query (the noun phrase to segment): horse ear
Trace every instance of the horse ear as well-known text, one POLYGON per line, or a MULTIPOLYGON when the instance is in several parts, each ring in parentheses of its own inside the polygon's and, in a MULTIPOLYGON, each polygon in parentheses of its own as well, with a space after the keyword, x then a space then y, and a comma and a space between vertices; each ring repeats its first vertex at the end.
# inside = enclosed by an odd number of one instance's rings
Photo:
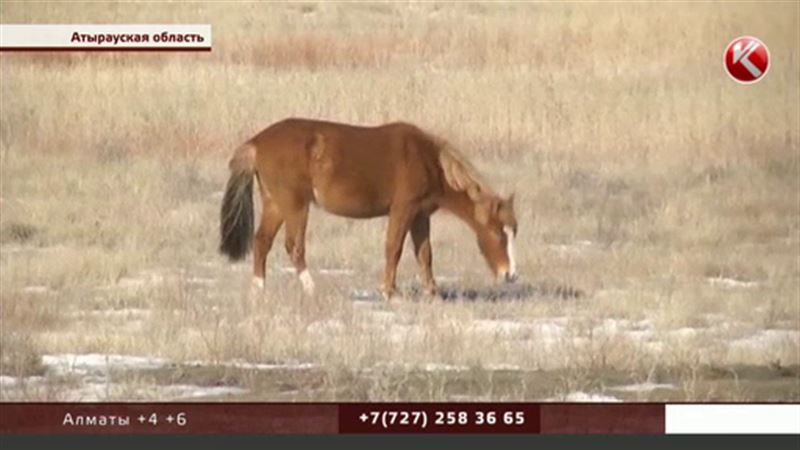
POLYGON ((474 184, 474 185, 469 186, 466 190, 469 197, 471 199, 476 202, 480 202, 481 200, 482 194, 479 186, 474 184))
POLYGON ((499 200, 499 210, 497 213, 499 219, 505 224, 509 224, 514 222, 515 213, 514 212, 514 194, 511 194, 509 197, 499 200))
POLYGON ((496 199, 494 198, 490 200, 490 205, 491 215, 494 216, 498 215, 503 205, 501 199, 496 199))

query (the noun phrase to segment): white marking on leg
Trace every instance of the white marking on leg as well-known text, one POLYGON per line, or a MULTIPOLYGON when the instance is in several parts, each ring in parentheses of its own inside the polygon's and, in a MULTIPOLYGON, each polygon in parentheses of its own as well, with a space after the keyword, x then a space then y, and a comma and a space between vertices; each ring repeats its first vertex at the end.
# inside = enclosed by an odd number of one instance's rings
POLYGON ((319 205, 321 205, 324 203, 324 199, 322 197, 322 193, 317 188, 313 188, 312 191, 314 198, 314 202, 319 205))
POLYGON ((308 270, 304 270, 299 274, 299 278, 303 286, 304 292, 309 295, 313 295, 315 287, 314 282, 308 270))
POLYGON ((509 275, 513 277, 516 273, 516 265, 514 255, 514 247, 513 249, 514 235, 512 227, 505 226, 503 229, 505 233, 507 238, 506 249, 509 260, 509 275))
POLYGON ((261 289, 265 288, 264 287, 264 278, 254 276, 252 280, 252 284, 254 288, 261 289))

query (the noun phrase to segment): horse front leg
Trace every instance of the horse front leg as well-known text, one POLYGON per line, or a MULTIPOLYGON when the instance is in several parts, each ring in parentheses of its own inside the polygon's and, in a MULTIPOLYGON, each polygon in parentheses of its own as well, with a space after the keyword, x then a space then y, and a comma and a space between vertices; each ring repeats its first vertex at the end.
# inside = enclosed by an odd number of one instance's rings
POLYGON ((421 280, 426 294, 432 296, 436 295, 436 285, 432 270, 432 251, 430 239, 430 216, 421 212, 414 219, 411 226, 411 234, 414 247, 415 253, 420 269, 421 280))
POLYGON ((400 259, 405 238, 409 230, 414 215, 412 209, 406 206, 394 207, 390 210, 385 247, 385 264, 384 279, 382 287, 382 291, 385 299, 389 300, 396 294, 396 276, 397 266, 400 259))

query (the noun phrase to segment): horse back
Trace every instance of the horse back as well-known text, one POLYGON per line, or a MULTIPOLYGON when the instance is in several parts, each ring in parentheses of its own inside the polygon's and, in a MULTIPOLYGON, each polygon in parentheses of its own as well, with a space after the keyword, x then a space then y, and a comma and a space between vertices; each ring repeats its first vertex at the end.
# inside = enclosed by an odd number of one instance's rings
POLYGON ((371 217, 385 215, 395 202, 414 202, 429 203, 442 189, 441 171, 439 166, 438 147, 433 139, 415 126, 401 122, 372 127, 365 127, 304 119, 287 119, 265 129, 252 140, 257 149, 257 170, 270 189, 289 190, 309 201, 313 201, 333 213, 350 217, 371 217))

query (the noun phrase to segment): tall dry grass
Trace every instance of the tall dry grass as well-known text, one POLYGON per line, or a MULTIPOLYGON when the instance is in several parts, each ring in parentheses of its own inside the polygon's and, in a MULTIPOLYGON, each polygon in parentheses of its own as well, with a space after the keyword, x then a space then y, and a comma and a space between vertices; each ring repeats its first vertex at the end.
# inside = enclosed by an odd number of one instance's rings
MULTIPOLYGON (((312 361, 330 369, 319 382, 328 389, 309 398, 447 398, 453 381, 434 374, 411 393, 403 377, 361 380, 351 370, 377 370, 388 362, 418 366, 433 362, 476 368, 470 392, 480 398, 529 398, 592 388, 613 368, 621 368, 627 380, 648 380, 665 371, 683 380, 684 399, 720 398, 719 385, 699 379, 708 366, 799 364, 800 343, 794 338, 763 351, 729 344, 763 330, 800 330, 800 154, 800 63, 798 59, 798 6, 791 4, 246 4, 76 5, 2 2, 3 23, 212 23, 215 47, 210 54, 0 54, 0 217, 3 374, 39 374, 38 354, 62 352, 155 353, 178 360, 312 361), (262 128, 289 115, 367 124, 405 119, 455 141, 500 190, 518 192, 519 264, 526 281, 576 287, 589 295, 573 303, 550 298, 511 303, 403 304, 395 312, 395 322, 377 327, 375 313, 349 301, 352 288, 374 289, 382 266, 383 221, 348 221, 313 211, 307 254, 311 268, 345 267, 355 275, 320 277, 323 295, 303 299, 293 278, 277 270, 289 263, 278 244, 269 258, 271 303, 245 299, 247 266, 229 266, 216 255, 216 215, 230 150, 262 128), (773 63, 765 80, 747 87, 732 83, 721 67, 722 50, 732 38, 747 32, 768 44, 773 63), (473 332, 479 321, 531 321, 568 317, 568 335, 545 345, 540 335, 473 332), (555 373, 546 392, 511 381, 505 392, 483 377, 485 367, 505 364, 555 373), (623 333, 596 335, 604 319, 652 322, 662 348, 643 345, 623 333), (128 316, 113 320, 85 312, 132 308, 153 311, 131 328, 128 316), (709 277, 753 284, 745 289, 710 284, 709 277), (706 330, 691 338, 673 331, 691 327, 706 330), (210 288, 197 288, 197 274, 215 280, 210 288)), ((433 227, 435 272, 476 286, 489 283, 487 271, 477 260, 473 236, 451 217, 436 216, 433 227)), ((742 399, 799 394, 795 391, 735 391, 730 397, 742 399)), ((402 283, 413 285, 414 260, 406 256, 401 269, 402 283)))

